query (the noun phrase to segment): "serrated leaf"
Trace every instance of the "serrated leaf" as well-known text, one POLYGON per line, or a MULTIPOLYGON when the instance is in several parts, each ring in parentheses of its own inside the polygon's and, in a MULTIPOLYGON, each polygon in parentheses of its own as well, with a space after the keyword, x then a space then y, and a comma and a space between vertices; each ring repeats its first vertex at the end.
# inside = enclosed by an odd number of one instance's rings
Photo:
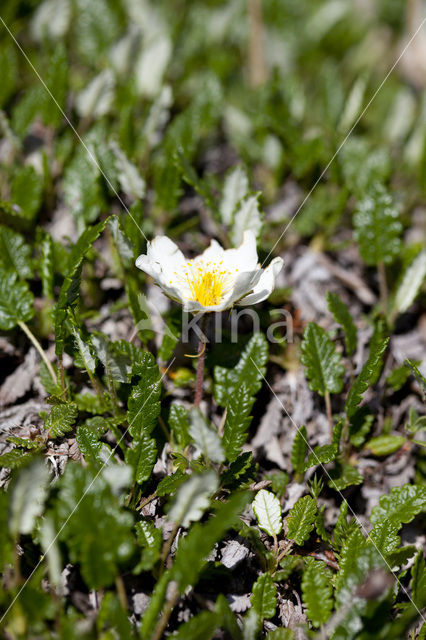
POLYGON ((138 383, 132 389, 131 395, 128 401, 127 420, 129 424, 129 433, 135 438, 139 436, 142 432, 150 434, 156 424, 160 409, 161 379, 158 367, 152 354, 147 352, 143 356, 143 360, 134 365, 134 374, 140 376, 138 383))
POLYGON ((44 427, 49 433, 49 437, 52 438, 62 437, 66 433, 70 431, 77 417, 78 412, 76 403, 70 402, 71 403, 57 405, 53 406, 52 409, 45 422, 44 427))
POLYGON ((426 250, 422 250, 416 257, 408 268, 407 268, 395 294, 392 306, 392 312, 399 313, 404 313, 411 305, 419 292, 426 275, 426 250))
POLYGON ((306 375, 309 381, 309 388, 313 391, 317 391, 320 395, 324 396, 326 392, 339 393, 343 387, 344 366, 341 362, 341 356, 336 351, 335 346, 324 329, 316 324, 311 322, 307 326, 304 332, 301 347, 302 353, 301 360, 306 368, 306 375))
POLYGON ((227 175, 225 181, 223 189, 222 198, 219 206, 219 210, 223 224, 229 226, 232 220, 233 214, 239 201, 247 194, 249 184, 246 172, 241 167, 237 166, 227 175))
POLYGON ((252 503, 252 508, 258 521, 258 527, 271 536, 276 536, 281 532, 282 526, 281 504, 274 494, 263 489, 257 493, 255 498, 252 503))
POLYGON ((314 526, 317 509, 316 501, 312 497, 307 495, 298 500, 290 512, 286 520, 288 528, 287 537, 298 545, 300 546, 309 538, 314 526))
POLYGON ((386 338, 383 342, 375 341, 375 344, 370 344, 370 351, 369 356, 362 369, 349 390, 345 405, 345 411, 348 417, 352 417, 355 413, 362 399, 363 395, 368 388, 372 380, 380 368, 383 355, 387 347, 390 338, 386 338))
POLYGON ((338 453, 338 447, 335 445, 324 445, 315 447, 313 451, 309 455, 306 461, 303 466, 303 472, 310 468, 319 464, 326 464, 330 462, 335 459, 338 453))
POLYGON ((307 616, 314 626, 318 627, 328 621, 333 607, 333 602, 332 573, 327 567, 324 562, 315 560, 312 558, 307 558, 302 581, 302 591, 303 601, 306 607, 307 616))
POLYGON ((147 520, 141 520, 135 524, 137 540, 138 544, 142 547, 142 552, 141 557, 135 571, 137 573, 140 571, 147 571, 151 570, 160 557, 161 553, 162 542, 163 542, 161 530, 156 528, 153 523, 147 520))
POLYGON ((400 487, 394 487, 391 491, 389 495, 383 495, 379 500, 379 504, 373 508, 370 519, 373 525, 387 518, 392 524, 399 525, 403 523, 409 523, 418 514, 426 511, 426 487, 423 486, 406 484, 400 487))
POLYGON ((351 356, 355 353, 357 345, 357 329, 354 323, 351 313, 346 305, 338 296, 338 295, 331 292, 327 292, 327 297, 328 307, 336 322, 342 326, 344 330, 346 349, 349 356, 351 356))
POLYGON ((251 395, 255 395, 261 386, 262 380, 266 370, 265 367, 268 357, 268 344, 264 335, 260 333, 256 333, 248 342, 242 354, 238 363, 234 369, 228 369, 224 367, 216 366, 214 370, 215 385, 214 390, 216 400, 220 406, 227 406, 228 397, 244 383, 251 395))
POLYGON ((336 464, 336 467, 329 472, 329 487, 337 491, 341 491, 349 486, 362 484, 363 480, 363 476, 358 471, 356 467, 348 463, 349 464, 336 464))
POLYGON ((184 592, 189 585, 195 585, 206 558, 214 545, 237 520, 238 516, 247 504, 248 500, 248 495, 244 493, 235 493, 228 501, 217 506, 216 512, 205 524, 195 523, 185 538, 181 540, 177 550, 172 570, 173 578, 177 581, 180 594, 184 592))
POLYGON ((270 575, 266 573, 259 576, 259 577, 254 584, 252 590, 253 592, 250 600, 253 609, 258 613, 260 620, 274 618, 277 604, 276 588, 270 575))
POLYGON ((16 539, 19 534, 31 534, 37 517, 41 515, 47 495, 49 483, 49 473, 45 463, 43 460, 38 459, 22 470, 9 488, 10 493, 9 510, 9 530, 16 539))
POLYGON ((215 471, 210 470, 202 474, 192 474, 185 483, 181 485, 179 489, 172 505, 168 513, 168 519, 173 522, 182 524, 181 526, 188 527, 190 523, 199 520, 210 504, 210 497, 217 491, 219 484, 219 480, 215 471))
POLYGON ((87 462, 93 463, 97 469, 112 460, 112 450, 107 444, 100 441, 99 439, 101 434, 86 424, 87 425, 80 425, 77 429, 76 436, 76 440, 80 450, 87 462))
POLYGON ((24 228, 30 228, 37 213, 40 207, 42 198, 43 184, 42 180, 37 174, 33 167, 28 165, 20 166, 14 173, 11 188, 11 201, 20 208, 19 216, 23 221, 24 228))
POLYGON ((105 220, 92 227, 87 228, 80 236, 77 242, 69 254, 65 277, 61 287, 54 314, 55 320, 56 349, 56 353, 59 357, 63 352, 64 330, 67 308, 75 305, 78 299, 81 279, 81 269, 84 258, 93 243, 100 235, 106 226, 108 219, 105 220))
POLYGON ((369 533, 369 540, 377 547, 380 552, 386 556, 396 550, 399 546, 401 541, 398 532, 401 525, 397 524, 386 518, 376 523, 369 533))
POLYGON ((157 496, 161 497, 166 495, 170 495, 175 492, 188 477, 183 471, 178 470, 171 475, 165 476, 159 483, 157 487, 156 492, 157 496))
POLYGON ((34 300, 32 295, 26 282, 17 281, 17 273, 8 271, 0 268, 0 330, 9 330, 16 326, 19 322, 26 322, 32 318, 34 314, 34 300))
POLYGON ((248 390, 244 384, 239 389, 230 394, 227 406, 227 410, 222 441, 227 459, 231 462, 237 458, 247 438, 247 431, 253 418, 249 415, 254 403, 254 398, 250 395, 248 390))
POLYGON ((188 412, 182 404, 172 403, 170 407, 169 418, 169 425, 172 431, 174 438, 179 446, 183 448, 190 442, 189 433, 189 421, 188 412))
POLYGON ((94 373, 96 366, 96 361, 92 354, 90 341, 84 341, 82 337, 79 329, 76 324, 74 319, 72 319, 70 325, 71 323, 71 331, 74 338, 74 342, 81 360, 86 370, 91 373, 94 373))
POLYGON ((31 255, 31 246, 26 242, 24 237, 5 226, 0 225, 0 266, 7 271, 13 271, 17 272, 20 278, 25 279, 31 278, 33 274, 31 255))
POLYGON ((157 459, 157 448, 156 441, 145 432, 141 431, 137 436, 133 438, 132 447, 126 449, 125 458, 126 463, 130 465, 133 468, 135 481, 140 484, 149 479, 152 473, 153 468, 157 459))
POLYGON ((307 451, 307 432, 305 426, 301 426, 297 431, 294 438, 291 451, 290 457, 291 463, 293 468, 296 473, 302 473, 304 469, 305 459, 307 451))
POLYGON ((355 237, 358 242, 361 256, 367 265, 372 266, 382 263, 390 264, 399 253, 401 246, 400 237, 402 226, 398 218, 398 213, 394 206, 392 197, 380 183, 376 183, 358 203, 354 216, 355 237))
POLYGON ((205 460, 219 463, 223 462, 225 458, 221 440, 219 436, 207 423, 199 408, 192 408, 189 413, 189 422, 190 420, 189 434, 198 450, 201 452, 205 460))
POLYGON ((18 468, 26 464, 33 456, 33 451, 24 451, 20 449, 15 448, 1 455, 0 456, 0 467, 13 469, 18 468))
POLYGON ((119 183, 123 192, 129 196, 134 200, 139 200, 144 197, 146 188, 145 181, 140 174, 139 171, 135 165, 129 161, 122 149, 114 141, 110 145, 115 157, 117 175, 119 183))
POLYGON ((405 436, 393 435, 388 434, 376 437, 369 440, 365 445, 365 449, 370 450, 374 455, 379 456, 384 456, 389 455, 395 452, 403 446, 406 441, 405 436))
POLYGON ((114 353, 114 344, 109 342, 107 338, 100 333, 97 332, 92 334, 91 340, 97 356, 103 364, 107 378, 117 382, 125 383, 129 382, 129 378, 132 370, 131 362, 127 355, 123 355, 119 353, 114 353))
POLYGON ((120 220, 117 216, 111 216, 108 225, 115 245, 121 259, 125 265, 129 264, 133 260, 135 251, 132 243, 123 229, 120 220))
POLYGON ((411 569, 411 585, 413 599, 418 608, 421 609, 426 605, 426 571, 424 555, 422 550, 420 550, 417 555, 411 569))
POLYGON ((233 246, 236 247, 240 245, 243 241, 244 231, 251 230, 257 238, 262 226, 262 215, 259 206, 259 197, 260 193, 248 196, 242 199, 233 217, 231 236, 233 246))

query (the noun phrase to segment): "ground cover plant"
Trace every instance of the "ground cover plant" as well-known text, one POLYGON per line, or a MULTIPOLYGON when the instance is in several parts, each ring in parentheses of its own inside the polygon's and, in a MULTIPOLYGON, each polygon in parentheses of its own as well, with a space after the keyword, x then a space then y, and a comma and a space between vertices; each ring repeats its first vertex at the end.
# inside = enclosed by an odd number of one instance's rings
POLYGON ((143 638, 267 640, 426 638, 425 512, 426 508, 425 397, 426 314, 425 309, 426 43, 421 2, 325 0, 150 1, 146 0, 3 0, 0 9, 0 572, 0 628, 4 638, 143 638))

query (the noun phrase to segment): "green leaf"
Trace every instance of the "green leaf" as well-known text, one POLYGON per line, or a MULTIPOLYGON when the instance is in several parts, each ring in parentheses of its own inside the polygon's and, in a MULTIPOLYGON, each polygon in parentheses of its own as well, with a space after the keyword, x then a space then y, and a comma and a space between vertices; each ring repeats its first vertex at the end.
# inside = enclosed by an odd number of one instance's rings
POLYGON ((329 487, 337 491, 341 491, 349 486, 362 484, 363 480, 363 476, 358 471, 356 467, 348 463, 349 464, 336 464, 335 469, 331 470, 329 474, 330 478, 329 483, 329 487))
POLYGON ((247 438, 247 431, 250 425, 252 419, 250 413, 254 403, 254 399, 250 394, 244 383, 239 389, 234 391, 229 397, 228 402, 222 442, 227 460, 231 462, 237 458, 247 438))
POLYGON ((88 155, 86 149, 79 147, 65 170, 62 183, 64 201, 69 208, 70 212, 75 219, 80 232, 89 224, 94 222, 98 217, 104 205, 99 170, 92 159, 88 155))
POLYGON ((92 354, 93 348, 89 341, 83 340, 79 327, 77 326, 74 318, 73 318, 69 312, 68 317, 70 319, 71 331, 74 338, 74 342, 83 365, 86 370, 91 373, 94 373, 96 366, 96 361, 94 355, 92 354))
POLYGON ((351 314, 345 303, 340 299, 338 295, 331 292, 327 292, 327 297, 328 307, 336 322, 343 327, 345 336, 346 350, 349 356, 351 356, 355 353, 357 345, 357 330, 351 314))
POLYGON ((362 399, 363 395, 368 388, 372 380, 381 366, 383 355, 387 347, 390 338, 387 338, 381 342, 378 341, 374 344, 370 344, 370 351, 369 356, 360 373, 355 380, 350 389, 345 404, 345 410, 349 418, 352 417, 355 413, 362 399))
POLYGON ((365 263, 370 266, 374 266, 380 263, 391 264, 400 251, 401 245, 400 237, 402 226, 398 218, 398 213, 394 206, 392 197, 380 183, 376 183, 358 203, 354 216, 355 237, 358 242, 361 256, 365 263))
POLYGON ((410 523, 416 515, 426 511, 426 487, 423 486, 406 484, 400 487, 394 487, 391 491, 389 495, 383 495, 379 500, 379 504, 373 508, 370 520, 373 525, 386 519, 397 526, 403 523, 410 523))
POLYGON ((1 455, 0 456, 0 467, 4 468, 8 468, 12 469, 21 467, 33 458, 33 451, 23 451, 19 449, 15 448, 1 455))
POLYGON ((180 625, 176 632, 170 637, 174 640, 188 640, 189 638, 192 640, 211 640, 215 634, 217 629, 220 624, 220 619, 217 613, 213 611, 202 611, 202 612, 194 616, 184 623, 180 625))
POLYGON ((395 452, 403 446, 406 441, 405 436, 391 435, 383 435, 370 439, 365 445, 365 449, 370 450, 374 455, 379 456, 384 456, 389 455, 395 452))
POLYGON ((196 523, 190 530, 187 536, 181 540, 177 550, 172 570, 173 578, 177 581, 180 594, 184 592, 188 586, 195 585, 206 558, 215 544, 236 521, 238 516, 247 504, 249 496, 244 493, 236 493, 226 502, 217 506, 216 513, 204 524, 196 523))
POLYGON ((100 441, 99 439, 101 434, 86 424, 87 425, 80 425, 77 429, 76 438, 80 451, 84 455, 86 462, 93 464, 98 469, 108 462, 112 460, 112 450, 107 444, 100 441))
POLYGON ((281 504, 274 494, 263 489, 257 493, 255 498, 252 503, 252 508, 258 521, 258 527, 271 536, 276 536, 281 532, 282 526, 281 504))
POLYGON ((426 400, 426 379, 419 370, 414 361, 410 360, 408 358, 404 361, 411 370, 419 385, 422 395, 423 399, 426 400))
POLYGON ((77 417, 78 412, 76 403, 70 402, 71 403, 57 405, 53 406, 52 409, 45 422, 44 427, 49 433, 49 438, 56 438, 61 437, 67 432, 71 431, 77 417))
POLYGON ((20 534, 30 534, 34 527, 36 518, 42 514, 44 507, 44 503, 47 496, 49 484, 49 473, 44 460, 37 459, 28 466, 22 469, 9 488, 10 493, 9 512, 9 529, 12 536, 16 538, 20 534))
POLYGON ((31 255, 31 246, 26 242, 24 237, 5 226, 0 225, 0 266, 8 271, 13 271, 17 272, 20 278, 24 279, 31 278, 33 274, 31 255))
POLYGON ((27 228, 31 227, 33 221, 40 207, 42 198, 43 183, 41 178, 37 174, 33 167, 29 166, 20 166, 14 174, 11 186, 11 201, 20 208, 20 217, 25 221, 23 226, 27 228))
POLYGON ((251 604, 253 609, 258 613, 260 620, 274 618, 277 604, 276 588, 270 575, 266 573, 259 576, 259 577, 254 584, 252 589, 251 604))
POLYGON ((266 640, 295 640, 294 631, 288 628, 278 628, 269 632, 266 637, 266 640))
POLYGON ((240 628, 237 621, 236 616, 232 611, 228 603, 228 602, 223 594, 219 594, 215 604, 215 610, 219 616, 220 624, 221 628, 227 631, 232 639, 233 640, 242 640, 242 636, 240 628))
POLYGON ((173 494, 188 478, 188 477, 182 470, 177 470, 176 472, 170 475, 164 477, 159 483, 156 490, 157 496, 161 497, 164 496, 173 494))
POLYGON ((418 294, 426 276, 426 250, 422 250, 416 257, 411 264, 406 270, 396 292, 392 306, 392 312, 397 313, 404 313, 411 305, 418 294))
POLYGON ((193 473, 179 489, 172 505, 168 513, 168 519, 173 522, 181 524, 184 527, 188 527, 190 523, 199 520, 202 516, 204 512, 210 505, 210 497, 217 491, 219 484, 219 480, 215 471, 210 470, 202 474, 197 474, 193 473))
POLYGON ((313 451, 309 455, 307 460, 303 466, 303 472, 310 468, 319 464, 326 464, 330 462, 335 459, 338 453, 338 447, 335 445, 324 445, 315 447, 313 451))
POLYGON ((143 431, 132 439, 132 448, 126 448, 125 461, 133 468, 135 481, 140 484, 149 479, 151 476, 153 468, 157 459, 157 448, 156 441, 143 431))
POLYGON ((306 607, 307 616, 314 626, 318 627, 327 622, 331 614, 333 603, 332 573, 327 567, 324 562, 315 560, 312 558, 307 558, 305 568, 303 573, 302 586, 303 601, 306 607))
POLYGON ((422 609, 426 604, 426 571, 424 555, 422 550, 420 550, 417 555, 411 570, 411 589, 414 602, 419 609, 422 609))
POLYGON ((151 570, 160 558, 162 544, 163 540, 161 530, 156 528, 152 522, 147 520, 141 520, 135 524, 137 542, 142 548, 142 552, 141 557, 135 570, 135 574, 141 571, 147 571, 151 570))
POLYGON ((69 254, 65 277, 61 287, 54 314, 55 322, 56 348, 56 353, 59 357, 63 352, 64 342, 64 325, 67 313, 67 308, 75 305, 78 299, 81 279, 81 270, 83 260, 93 243, 100 235, 106 226, 108 219, 105 220, 92 227, 87 228, 81 235, 69 254))
POLYGON ((189 423, 188 412, 182 404, 172 403, 170 407, 169 418, 169 424, 174 438, 180 447, 184 448, 188 445, 190 440, 189 435, 189 423))
POLYGON ((54 298, 54 277, 55 273, 54 262, 54 247, 52 237, 47 232, 43 231, 39 240, 38 245, 40 256, 38 260, 38 269, 42 283, 43 296, 48 299, 53 300, 54 298))
POLYGON ((396 550, 399 546, 401 541, 398 532, 401 525, 393 522, 386 518, 376 523, 369 533, 369 539, 377 548, 382 554, 386 556, 396 550))
POLYGON ((34 315, 33 296, 26 282, 17 281, 17 273, 8 271, 0 268, 0 330, 9 330, 16 326, 20 321, 25 322, 29 321, 34 315))
POLYGON ((301 426, 297 431, 293 441, 290 458, 292 466, 295 472, 300 474, 304 472, 305 459, 307 451, 307 431, 305 426, 301 426))
POLYGON ((239 389, 243 383, 251 395, 255 395, 260 388, 266 370, 265 366, 268 359, 268 344, 264 335, 260 333, 256 333, 249 341, 246 346, 236 367, 232 369, 216 366, 214 370, 215 386, 214 391, 216 400, 219 405, 226 407, 228 403, 228 399, 234 391, 239 389))
POLYGON ((288 528, 287 537, 298 545, 301 546, 309 537, 314 526, 317 509, 316 501, 312 497, 307 495, 299 499, 291 510, 287 518, 287 524, 288 528))
POLYGON ((70 462, 66 467, 64 474, 57 483, 58 491, 54 506, 57 528, 60 540, 66 543, 71 562, 80 564, 81 572, 84 580, 90 589, 100 589, 109 586, 114 580, 120 564, 128 561, 134 551, 134 544, 131 532, 133 527, 133 518, 129 511, 123 509, 120 505, 121 495, 115 495, 107 480, 106 475, 70 462), (71 517, 77 509, 78 507, 78 517, 71 517))
POLYGON ((166 597, 167 589, 169 583, 171 579, 171 571, 167 570, 163 574, 156 582, 153 590, 151 594, 151 598, 149 604, 142 617, 140 629, 140 637, 144 640, 149 640, 151 637, 155 627, 158 618, 163 608, 166 597))
POLYGON ((132 370, 132 364, 130 358, 119 350, 119 345, 112 343, 104 336, 100 332, 92 333, 91 341, 96 350, 96 354, 104 366, 106 375, 108 379, 118 382, 125 383, 129 382, 130 375, 132 370))
POLYGON ((131 395, 128 402, 127 420, 129 424, 129 433, 135 438, 143 432, 149 435, 155 427, 160 410, 161 380, 160 374, 156 363, 154 357, 151 353, 145 352, 141 362, 135 363, 133 370, 134 374, 140 377, 138 382, 132 389, 131 395))
POLYGON ((96 625, 98 632, 98 637, 103 637, 109 633, 123 640, 133 640, 132 627, 127 615, 120 602, 116 594, 110 591, 105 593, 102 600, 96 620, 96 625))
POLYGON ((190 425, 189 434, 198 450, 201 452, 206 461, 210 461, 219 463, 223 462, 225 458, 220 437, 207 423, 204 417, 199 409, 194 407, 190 410, 189 415, 190 425))
POLYGON ((343 377, 345 369, 341 362, 341 356, 336 351, 335 346, 329 337, 326 331, 316 324, 311 322, 307 326, 304 332, 301 348, 302 352, 301 360, 306 368, 306 374, 309 381, 309 388, 313 391, 317 391, 320 395, 324 396, 326 392, 339 393, 343 387, 343 377))

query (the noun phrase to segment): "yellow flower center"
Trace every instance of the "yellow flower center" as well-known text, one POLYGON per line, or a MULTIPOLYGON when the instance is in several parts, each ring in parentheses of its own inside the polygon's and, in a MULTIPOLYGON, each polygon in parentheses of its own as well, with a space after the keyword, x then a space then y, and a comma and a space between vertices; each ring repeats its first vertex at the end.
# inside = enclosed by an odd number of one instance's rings
POLYGON ((219 304, 224 295, 229 291, 230 279, 231 272, 221 268, 222 263, 216 264, 209 262, 206 264, 201 260, 194 264, 191 260, 186 263, 187 268, 184 273, 184 279, 190 291, 190 295, 189 300, 197 301, 203 306, 213 306, 219 304))

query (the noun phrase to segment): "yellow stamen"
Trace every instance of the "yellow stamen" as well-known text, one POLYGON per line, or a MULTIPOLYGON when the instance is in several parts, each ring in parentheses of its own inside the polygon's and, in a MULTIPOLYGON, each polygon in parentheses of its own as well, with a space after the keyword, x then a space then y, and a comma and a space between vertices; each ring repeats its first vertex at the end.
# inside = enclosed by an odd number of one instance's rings
POLYGON ((203 307, 218 305, 229 288, 230 272, 219 268, 219 266, 209 262, 205 265, 201 260, 195 265, 187 262, 188 269, 185 273, 184 279, 189 288, 191 296, 190 300, 198 301, 203 307))

